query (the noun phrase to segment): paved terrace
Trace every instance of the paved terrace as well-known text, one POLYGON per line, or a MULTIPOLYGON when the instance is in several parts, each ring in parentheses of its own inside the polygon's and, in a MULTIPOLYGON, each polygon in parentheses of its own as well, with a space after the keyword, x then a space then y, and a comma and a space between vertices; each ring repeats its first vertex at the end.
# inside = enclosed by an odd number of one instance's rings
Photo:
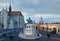
POLYGON ((23 30, 21 29, 14 29, 16 30, 13 29, 11 30, 1 30, 0 35, 0 41, 60 41, 60 35, 55 35, 57 34, 51 35, 50 39, 49 37, 48 39, 46 35, 47 33, 47 32, 40 30, 39 29, 39 33, 43 34, 41 35, 43 36, 38 39, 29 39, 31 40, 27 39, 23 39, 19 38, 19 33, 23 30), (2 37, 2 34, 5 34, 5 37, 2 37), (13 36, 11 39, 10 34, 14 35, 13 36))

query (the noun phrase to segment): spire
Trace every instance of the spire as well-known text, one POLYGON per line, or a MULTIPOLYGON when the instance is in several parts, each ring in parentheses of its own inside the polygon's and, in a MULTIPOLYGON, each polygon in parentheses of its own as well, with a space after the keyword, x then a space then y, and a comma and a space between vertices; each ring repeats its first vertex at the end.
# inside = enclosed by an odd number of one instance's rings
POLYGON ((10 0, 9 11, 10 13, 11 11, 11 0, 10 0))
POLYGON ((42 16, 41 16, 39 24, 43 24, 44 23, 43 20, 42 16))
POLYGON ((9 14, 8 14, 10 17, 11 9, 11 0, 10 1, 9 10, 9 14))
POLYGON ((9 12, 11 12, 11 3, 9 7, 9 12))

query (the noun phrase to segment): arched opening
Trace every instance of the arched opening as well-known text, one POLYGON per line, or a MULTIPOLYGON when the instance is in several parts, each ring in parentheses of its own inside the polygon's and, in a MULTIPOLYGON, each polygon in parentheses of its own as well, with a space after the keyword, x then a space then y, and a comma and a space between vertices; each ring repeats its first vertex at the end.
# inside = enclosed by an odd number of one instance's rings
POLYGON ((53 31, 56 31, 56 28, 53 28, 53 31))
POLYGON ((56 28, 54 28, 52 29, 54 30, 49 33, 54 34, 56 33, 56 28))

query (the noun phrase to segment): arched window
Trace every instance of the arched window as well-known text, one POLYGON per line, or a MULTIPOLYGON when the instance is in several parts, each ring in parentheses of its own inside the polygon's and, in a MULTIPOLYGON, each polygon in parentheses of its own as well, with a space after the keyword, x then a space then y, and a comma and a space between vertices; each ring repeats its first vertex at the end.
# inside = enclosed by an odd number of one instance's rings
POLYGON ((60 32, 60 29, 58 29, 58 32, 60 32))
POLYGON ((31 26, 28 27, 31 28, 31 26))
POLYGON ((17 20, 16 22, 15 20, 15 24, 18 24, 17 20))
POLYGON ((3 29, 4 27, 3 23, 2 25, 1 23, 2 27, 3 29))
POLYGON ((51 27, 50 30, 51 32, 51 27))
POLYGON ((11 22, 8 22, 8 26, 10 23, 11 22))
POLYGON ((28 28, 28 26, 25 27, 28 28))

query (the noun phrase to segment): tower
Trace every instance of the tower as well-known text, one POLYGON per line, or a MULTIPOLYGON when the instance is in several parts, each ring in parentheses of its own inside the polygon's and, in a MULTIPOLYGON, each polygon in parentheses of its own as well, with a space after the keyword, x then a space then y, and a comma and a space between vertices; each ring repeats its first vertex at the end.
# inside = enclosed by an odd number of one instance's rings
POLYGON ((8 13, 7 8, 5 9, 3 8, 1 12, 1 16, 2 24, 4 28, 5 29, 6 29, 8 25, 7 26, 8 17, 8 13))
POLYGON ((11 11, 11 2, 10 0, 9 10, 9 14, 7 15, 10 15, 11 11))
POLYGON ((11 11, 11 0, 10 0, 9 11, 10 13, 11 11))
POLYGON ((9 12, 11 12, 11 3, 9 7, 9 12))
POLYGON ((43 24, 44 22, 43 23, 43 18, 41 16, 39 24, 43 24))

